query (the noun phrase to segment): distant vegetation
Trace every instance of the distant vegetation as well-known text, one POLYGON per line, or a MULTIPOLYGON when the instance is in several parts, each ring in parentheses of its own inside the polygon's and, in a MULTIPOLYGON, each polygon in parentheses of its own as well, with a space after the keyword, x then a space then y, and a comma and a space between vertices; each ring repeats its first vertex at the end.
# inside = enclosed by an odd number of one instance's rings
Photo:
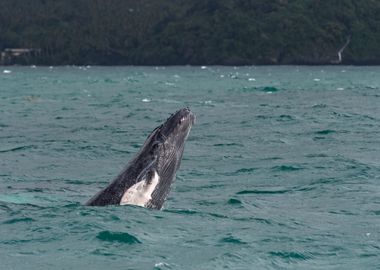
POLYGON ((342 54, 344 64, 380 64, 380 1, 376 0, 249 0, 0 0, 0 52, 7 48, 30 48, 41 49, 39 54, 16 57, 12 59, 12 63, 59 65, 64 64, 99 65, 155 65, 214 64, 237 65, 264 64, 322 64, 335 63, 339 60, 337 53, 349 38, 350 42, 342 54))

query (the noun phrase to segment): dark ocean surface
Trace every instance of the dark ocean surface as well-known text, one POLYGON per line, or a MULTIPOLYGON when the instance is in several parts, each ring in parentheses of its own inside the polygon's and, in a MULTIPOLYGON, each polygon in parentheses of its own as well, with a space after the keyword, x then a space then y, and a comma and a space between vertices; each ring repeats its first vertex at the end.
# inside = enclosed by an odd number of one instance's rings
POLYGON ((32 67, 0 67, 0 269, 280 269, 380 269, 380 67, 321 66, 315 67, 32 67), (131 206, 88 207, 82 205, 117 175, 138 150, 152 130, 178 109, 188 105, 198 118, 189 136, 182 163, 172 190, 162 212, 131 206))

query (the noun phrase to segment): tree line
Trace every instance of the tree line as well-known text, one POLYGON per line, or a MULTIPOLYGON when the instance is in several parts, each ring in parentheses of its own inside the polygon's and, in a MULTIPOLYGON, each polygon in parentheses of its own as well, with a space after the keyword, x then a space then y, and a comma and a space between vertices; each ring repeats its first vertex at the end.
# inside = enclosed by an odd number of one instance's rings
POLYGON ((220 64, 225 65, 280 64, 325 64, 338 63, 338 52, 347 41, 350 40, 341 55, 343 64, 380 64, 380 1, 366 0, 338 0, 332 1, 316 0, 137 0, 3 0, 0 3, 0 51, 9 48, 34 48, 42 50, 40 54, 13 58, 12 63, 56 65, 72 64, 85 65, 207 65, 220 64))

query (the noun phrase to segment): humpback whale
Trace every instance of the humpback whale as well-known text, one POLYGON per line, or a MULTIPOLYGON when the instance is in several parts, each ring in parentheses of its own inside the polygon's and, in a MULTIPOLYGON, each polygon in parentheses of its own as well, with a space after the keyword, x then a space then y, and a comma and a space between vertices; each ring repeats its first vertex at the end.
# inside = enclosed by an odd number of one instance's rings
POLYGON ((107 186, 92 197, 85 205, 92 206, 119 205, 136 205, 148 208, 157 209, 161 209, 170 191, 171 185, 175 179, 176 173, 180 166, 186 139, 195 120, 195 116, 189 108, 183 108, 173 114, 161 125, 154 129, 148 137, 140 150, 119 175, 107 186))

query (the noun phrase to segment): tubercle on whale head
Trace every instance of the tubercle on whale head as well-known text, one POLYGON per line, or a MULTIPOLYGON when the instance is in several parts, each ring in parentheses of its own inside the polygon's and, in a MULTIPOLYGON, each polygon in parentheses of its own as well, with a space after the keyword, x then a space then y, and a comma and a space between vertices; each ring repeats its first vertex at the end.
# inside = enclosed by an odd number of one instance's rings
POLYGON ((187 132, 192 126, 195 122, 195 114, 187 107, 177 111, 176 113, 172 114, 160 128, 160 133, 164 138, 168 138, 171 134, 179 135, 177 134, 183 132, 187 133, 187 132))
POLYGON ((183 108, 173 114, 161 125, 154 130, 147 140, 145 150, 150 152, 155 164, 157 170, 167 172, 169 168, 175 175, 175 171, 179 168, 184 150, 185 142, 195 121, 195 114, 188 108, 183 108))
POLYGON ((184 144, 190 132, 192 126, 195 122, 196 117, 194 113, 187 107, 185 107, 172 114, 164 123, 154 129, 150 135, 149 135, 140 151, 140 153, 144 152, 145 153, 149 152, 154 160, 158 156, 162 157, 165 152, 176 152, 181 156, 184 148, 184 144))

